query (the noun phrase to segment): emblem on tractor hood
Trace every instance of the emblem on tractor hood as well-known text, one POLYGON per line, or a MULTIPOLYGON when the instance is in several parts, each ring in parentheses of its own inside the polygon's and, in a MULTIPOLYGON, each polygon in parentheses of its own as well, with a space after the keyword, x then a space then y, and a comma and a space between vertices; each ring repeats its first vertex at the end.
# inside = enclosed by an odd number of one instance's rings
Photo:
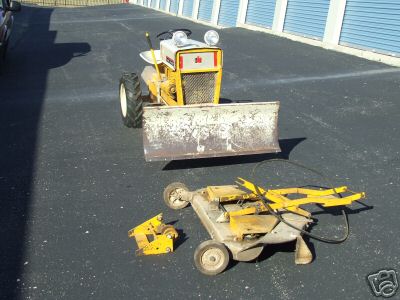
POLYGON ((202 57, 198 56, 195 58, 195 63, 197 64, 202 63, 202 57))

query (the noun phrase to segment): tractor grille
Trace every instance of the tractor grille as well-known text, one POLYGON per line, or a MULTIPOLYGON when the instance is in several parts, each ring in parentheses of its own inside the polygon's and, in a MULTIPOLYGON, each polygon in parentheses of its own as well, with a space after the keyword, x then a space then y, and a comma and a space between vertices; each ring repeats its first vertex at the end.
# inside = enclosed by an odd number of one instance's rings
POLYGON ((201 73, 182 74, 182 80, 183 92, 185 104, 191 104, 212 103, 214 100, 215 86, 216 84, 217 72, 199 72, 201 73))

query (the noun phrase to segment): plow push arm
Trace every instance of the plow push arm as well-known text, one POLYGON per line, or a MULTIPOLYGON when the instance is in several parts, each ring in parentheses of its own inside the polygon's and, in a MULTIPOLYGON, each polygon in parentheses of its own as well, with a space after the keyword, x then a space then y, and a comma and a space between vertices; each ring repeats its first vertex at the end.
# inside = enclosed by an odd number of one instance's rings
MULTIPOLYGON (((345 186, 329 189, 313 190, 315 189, 298 188, 274 189, 267 190, 258 186, 251 182, 239 177, 236 183, 247 190, 251 191, 254 196, 253 199, 259 199, 258 192, 259 192, 270 201, 269 206, 274 210, 285 209, 307 217, 311 216, 309 212, 298 207, 307 204, 320 204, 324 207, 331 207, 335 206, 348 205, 357 200, 365 198, 365 192, 355 193, 351 191, 345 186), (305 195, 306 196, 296 199, 289 199, 287 196, 291 194, 305 195), (350 195, 343 197, 338 197, 339 193, 351 193, 350 195)), ((229 217, 234 216, 252 214, 268 211, 268 209, 262 201, 258 201, 259 206, 246 208, 241 210, 227 213, 229 217)))

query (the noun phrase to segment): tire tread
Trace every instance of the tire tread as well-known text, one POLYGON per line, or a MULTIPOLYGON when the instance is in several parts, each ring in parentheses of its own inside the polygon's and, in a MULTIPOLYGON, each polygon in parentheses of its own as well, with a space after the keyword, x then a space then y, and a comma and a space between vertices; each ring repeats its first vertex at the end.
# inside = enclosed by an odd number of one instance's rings
POLYGON ((142 126, 143 106, 143 101, 140 86, 139 76, 135 73, 124 73, 120 80, 120 85, 123 84, 125 88, 127 104, 127 113, 125 117, 121 114, 124 125, 128 127, 138 128, 142 126))

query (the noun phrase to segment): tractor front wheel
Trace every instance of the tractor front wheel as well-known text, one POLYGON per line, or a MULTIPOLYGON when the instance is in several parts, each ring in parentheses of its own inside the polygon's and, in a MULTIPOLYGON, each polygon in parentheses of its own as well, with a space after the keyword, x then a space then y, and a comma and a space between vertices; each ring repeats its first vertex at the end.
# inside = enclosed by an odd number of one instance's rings
POLYGON ((126 73, 122 75, 120 81, 119 90, 119 94, 121 110, 121 114, 124 125, 128 127, 138 128, 142 126, 143 105, 143 101, 141 93, 140 84, 138 76, 136 73, 126 73))

